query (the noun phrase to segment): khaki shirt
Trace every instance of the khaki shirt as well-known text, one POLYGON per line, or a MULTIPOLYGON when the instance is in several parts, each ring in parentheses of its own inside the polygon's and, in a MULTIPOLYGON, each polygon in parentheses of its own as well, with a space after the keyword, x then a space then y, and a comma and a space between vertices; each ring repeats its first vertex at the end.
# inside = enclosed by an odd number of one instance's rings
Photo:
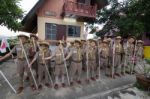
POLYGON ((55 61, 56 65, 59 65, 64 63, 64 59, 63 54, 65 55, 66 52, 63 48, 63 52, 62 54, 62 50, 58 49, 60 48, 58 46, 55 50, 54 54, 51 56, 55 58, 55 61))
POLYGON ((100 50, 101 53, 100 54, 101 57, 104 58, 108 58, 109 54, 109 48, 107 47, 102 47, 100 50))
POLYGON ((136 55, 137 57, 141 57, 142 59, 143 55, 143 47, 137 47, 136 55))
POLYGON ((123 52, 123 49, 121 44, 115 44, 115 53, 120 54, 123 52))
MULTIPOLYGON (((12 50, 12 53, 16 53, 15 52, 17 53, 17 58, 20 59, 25 59, 25 55, 23 51, 22 46, 20 44, 16 45, 12 50)), ((27 57, 29 56, 29 45, 30 44, 27 43, 23 44, 23 46, 25 50, 27 57)))
POLYGON ((83 50, 80 48, 74 48, 76 47, 72 48, 71 53, 72 59, 71 57, 72 61, 78 62, 82 61, 83 57, 83 50))
POLYGON ((40 50, 37 54, 39 55, 37 55, 37 59, 40 64, 44 64, 44 63, 48 64, 49 61, 48 60, 46 61, 42 60, 45 58, 50 56, 51 55, 51 51, 48 49, 44 51, 40 50))
POLYGON ((96 60, 97 56, 97 47, 93 48, 94 47, 90 47, 87 49, 88 59, 91 60, 96 60))

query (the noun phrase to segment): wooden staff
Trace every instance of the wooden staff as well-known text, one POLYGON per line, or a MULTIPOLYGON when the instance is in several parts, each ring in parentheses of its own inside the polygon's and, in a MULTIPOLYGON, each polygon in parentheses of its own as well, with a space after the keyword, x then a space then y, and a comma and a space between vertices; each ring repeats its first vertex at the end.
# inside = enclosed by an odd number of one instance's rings
POLYGON ((35 39, 33 38, 32 37, 34 48, 35 53, 37 50, 36 44, 35 43, 35 39))
POLYGON ((128 40, 126 45, 125 52, 126 50, 125 55, 124 59, 125 57, 124 61, 123 74, 125 74, 125 68, 126 70, 125 66, 127 65, 127 59, 126 61, 127 57, 127 54, 126 56, 128 47, 128 40))
POLYGON ((132 74, 134 69, 135 58, 136 54, 136 51, 137 47, 136 49, 137 43, 137 39, 135 42, 134 53, 132 63, 134 64, 131 66, 131 70, 130 74, 132 74))
POLYGON ((99 40, 97 41, 98 47, 98 56, 99 68, 99 80, 101 77, 100 78, 101 74, 100 76, 101 72, 101 70, 100 72, 101 68, 101 64, 100 59, 100 54, 101 52, 99 44, 99 40))
MULTIPOLYGON (((89 78, 89 61, 88 50, 86 53, 86 59, 87 71, 87 81, 89 78)), ((89 49, 89 41, 87 41, 87 49, 89 49)))
MULTIPOLYGON (((63 56, 64 64, 67 75, 67 78, 69 86, 70 86, 70 81, 68 71, 65 58, 64 52, 62 47, 61 49, 63 56)), ((63 44, 61 42, 60 40, 60 44, 63 44)))
POLYGON ((27 60, 28 67, 31 73, 31 75, 34 81, 36 87, 38 90, 38 86, 34 76, 32 70, 30 66, 29 60, 28 60, 26 52, 22 43, 22 40, 20 39, 21 46, 23 50, 25 56, 26 62, 27 60))
POLYGON ((114 71, 115 59, 115 42, 114 40, 113 49, 113 53, 112 64, 113 62, 112 67, 112 79, 114 76, 114 71))

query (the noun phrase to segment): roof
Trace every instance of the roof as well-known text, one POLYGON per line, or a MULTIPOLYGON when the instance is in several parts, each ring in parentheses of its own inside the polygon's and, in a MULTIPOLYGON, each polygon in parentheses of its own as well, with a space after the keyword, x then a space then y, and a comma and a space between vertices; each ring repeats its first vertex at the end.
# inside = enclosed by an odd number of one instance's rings
POLYGON ((21 23, 22 23, 23 27, 21 30, 21 31, 30 32, 36 32, 37 30, 37 10, 42 6, 45 1, 46 0, 39 0, 35 5, 24 18, 21 23))
MULTIPOLYGON (((26 32, 32 33, 36 33, 37 31, 37 12, 39 8, 43 5, 46 0, 39 0, 35 5, 24 18, 21 23, 22 23, 23 27, 19 30, 26 32)), ((100 9, 107 5, 108 3, 108 1, 106 0, 92 0, 92 3, 95 4, 95 2, 98 6, 98 9, 100 9)))

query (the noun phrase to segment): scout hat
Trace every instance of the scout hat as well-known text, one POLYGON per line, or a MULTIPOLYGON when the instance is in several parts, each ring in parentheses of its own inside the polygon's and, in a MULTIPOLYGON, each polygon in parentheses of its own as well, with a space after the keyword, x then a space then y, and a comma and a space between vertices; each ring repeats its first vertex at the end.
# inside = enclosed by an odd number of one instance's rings
POLYGON ((82 39, 81 38, 81 42, 86 42, 86 40, 82 39))
POLYGON ((75 40, 74 43, 79 43, 77 44, 81 45, 81 42, 79 40, 75 40))
POLYGON ((111 42, 112 39, 110 38, 105 39, 108 41, 106 42, 111 42))
POLYGON ((99 40, 101 40, 101 37, 96 38, 99 40))
POLYGON ((30 34, 30 38, 33 37, 37 40, 38 40, 38 37, 34 34, 30 34))
POLYGON ((39 45, 44 45, 48 47, 49 47, 49 43, 45 41, 41 41, 40 40, 39 45))
POLYGON ((105 39, 104 38, 103 43, 108 43, 108 41, 109 40, 105 39))
POLYGON ((135 40, 136 39, 135 36, 129 36, 128 39, 133 38, 135 40))
POLYGON ((142 43, 143 45, 143 41, 142 40, 138 40, 137 43, 142 43))
POLYGON ((92 39, 90 40, 91 44, 93 41, 96 45, 97 44, 96 40, 92 39))
POLYGON ((117 36, 116 39, 121 39, 121 36, 117 36))
POLYGON ((29 39, 29 37, 23 34, 21 34, 17 36, 18 38, 21 37, 26 37, 24 38, 29 39))

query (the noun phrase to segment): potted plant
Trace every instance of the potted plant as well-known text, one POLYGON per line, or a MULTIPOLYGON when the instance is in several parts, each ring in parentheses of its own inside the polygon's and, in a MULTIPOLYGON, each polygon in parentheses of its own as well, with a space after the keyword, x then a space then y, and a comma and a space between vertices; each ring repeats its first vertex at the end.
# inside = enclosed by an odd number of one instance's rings
POLYGON ((148 90, 150 87, 150 59, 145 59, 146 64, 144 64, 144 72, 145 73, 136 75, 137 83, 142 86, 145 90, 148 90))

